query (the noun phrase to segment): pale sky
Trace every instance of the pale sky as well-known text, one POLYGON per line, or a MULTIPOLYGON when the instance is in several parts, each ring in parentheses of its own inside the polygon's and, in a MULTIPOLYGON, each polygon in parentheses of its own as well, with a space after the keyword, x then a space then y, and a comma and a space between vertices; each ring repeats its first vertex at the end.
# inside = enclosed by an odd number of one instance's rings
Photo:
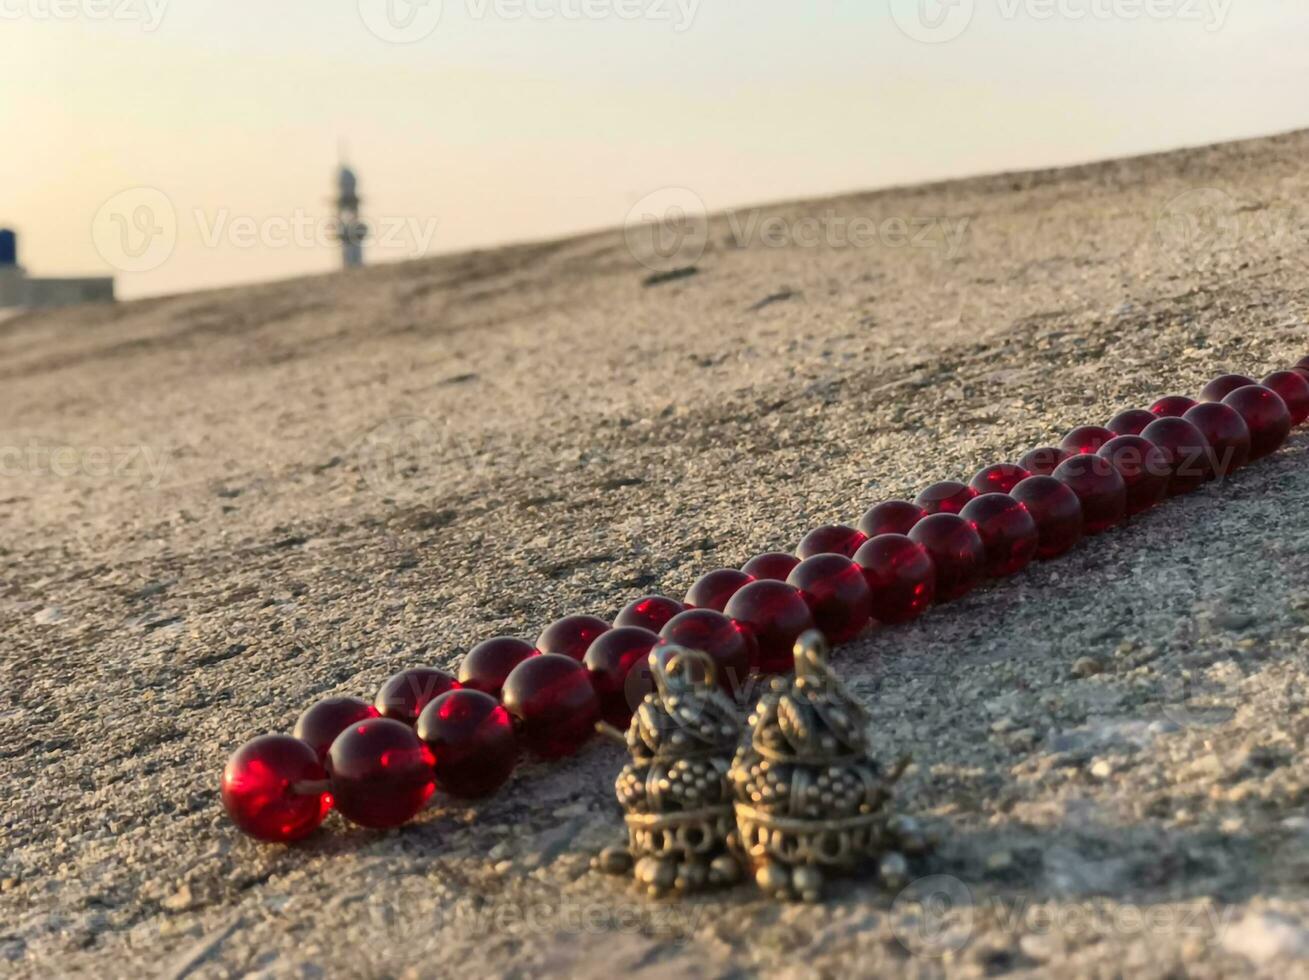
POLYGON ((340 140, 359 173, 367 217, 389 242, 370 244, 369 258, 379 261, 620 225, 637 200, 664 187, 690 187, 711 209, 984 172, 1068 163, 1275 132, 1309 125, 1309 5, 1300 0, 437 0, 413 8, 404 0, 0 0, 0 225, 19 229, 22 262, 32 275, 116 274, 122 298, 331 270, 338 256, 321 238, 340 140), (104 236, 130 233, 141 203, 171 211, 176 236, 164 253, 124 258, 104 236))

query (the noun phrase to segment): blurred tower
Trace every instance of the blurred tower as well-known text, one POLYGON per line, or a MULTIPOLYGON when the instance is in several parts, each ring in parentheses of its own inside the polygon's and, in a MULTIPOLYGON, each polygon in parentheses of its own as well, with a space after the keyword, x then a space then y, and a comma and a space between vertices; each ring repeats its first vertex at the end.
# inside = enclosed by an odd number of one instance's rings
POLYGON ((338 193, 335 201, 336 217, 333 229, 334 237, 341 243, 343 269, 355 268, 363 265, 363 244, 368 230, 367 226, 360 218, 360 208, 361 200, 358 194, 358 182, 355 174, 344 162, 337 173, 338 193))

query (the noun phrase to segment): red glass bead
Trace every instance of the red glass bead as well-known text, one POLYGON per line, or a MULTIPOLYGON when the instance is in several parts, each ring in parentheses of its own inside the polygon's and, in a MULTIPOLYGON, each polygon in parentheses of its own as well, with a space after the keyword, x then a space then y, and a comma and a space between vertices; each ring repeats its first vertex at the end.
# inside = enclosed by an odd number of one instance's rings
POLYGON ((1222 403, 1234 409, 1242 416, 1250 432, 1251 444, 1250 460, 1254 461, 1274 452, 1286 441, 1291 429, 1291 416, 1286 404, 1277 393, 1261 385, 1249 385, 1235 390, 1225 397, 1222 403))
POLYGON ((876 504, 866 512, 859 522, 859 530, 869 539, 884 534, 893 534, 906 535, 913 525, 926 516, 926 512, 916 504, 900 500, 892 500, 876 504))
POLYGON ((742 571, 757 580, 768 579, 785 581, 790 573, 800 562, 799 558, 790 554, 778 552, 760 554, 751 559, 742 567, 742 571))
POLYGON ((757 650, 754 639, 743 627, 721 612, 708 609, 696 609, 684 612, 666 624, 660 634, 663 641, 706 653, 716 664, 719 681, 726 690, 733 693, 744 686, 751 670, 757 661, 757 650))
POLYGON ((973 589, 981 579, 986 565, 986 552, 981 537, 969 522, 957 514, 940 513, 927 516, 910 531, 909 538, 923 546, 936 569, 936 600, 942 602, 960 598, 973 589))
POLYGON ((487 796, 499 789, 510 777, 518 759, 517 739, 509 713, 496 698, 478 690, 462 689, 445 693, 429 704, 420 715, 415 731, 419 739, 428 747, 434 760, 433 771, 437 789, 454 797, 475 798, 487 796))
POLYGON ((757 645, 759 672, 766 674, 787 672, 794 667, 793 647, 800 634, 814 627, 813 616, 798 590, 786 583, 767 580, 751 583, 734 595, 723 612, 748 630, 757 645))
POLYGON ((1287 406, 1293 427, 1299 425, 1309 418, 1309 380, 1305 375, 1291 371, 1277 371, 1264 378, 1261 384, 1278 394, 1287 406))
POLYGON ((1050 475, 1069 455, 1064 449, 1053 447, 1042 447, 1030 451, 1018 461, 1018 465, 1033 475, 1050 475))
POLYGON ((940 481, 930 486, 920 493, 915 501, 929 516, 940 513, 958 514, 967 503, 977 495, 977 491, 970 487, 956 481, 940 481))
POLYGON ((1047 560, 1062 555, 1079 542, 1083 535, 1083 519, 1080 500, 1068 486, 1050 475, 1035 475, 1017 484, 1010 495, 1025 505, 1035 521, 1038 532, 1037 558, 1047 560))
POLYGON ((1309 367, 1296 366, 1290 369, 1292 373, 1294 373, 1304 378, 1309 382, 1309 367))
POLYGON ((826 525, 815 529, 807 534, 795 551, 799 559, 803 560, 818 554, 835 553, 850 557, 866 539, 865 535, 857 529, 844 525, 826 525))
POLYGON ((1157 417, 1180 417, 1189 409, 1198 403, 1194 399, 1181 395, 1169 395, 1158 400, 1150 406, 1149 411, 1157 417))
POLYGON ((312 747, 320 760, 325 761, 332 742, 344 729, 357 722, 378 716, 377 708, 356 697, 332 697, 318 701, 307 709, 297 718, 292 734, 312 747))
POLYGON ((888 624, 907 622, 921 615, 935 598, 936 576, 935 567, 925 549, 905 535, 887 533, 870 538, 857 552, 854 560, 862 570, 870 589, 871 611, 874 620, 888 624))
POLYGON ((1309 354, 1296 362, 1293 368, 1296 369, 1302 369, 1309 370, 1309 354))
POLYGON ((1128 434, 1119 436, 1102 446, 1098 454, 1112 464, 1123 479, 1126 490, 1126 512, 1129 517, 1150 509, 1163 498, 1168 486, 1170 470, 1167 456, 1153 443, 1141 436, 1128 434))
POLYGON ((374 705, 382 717, 413 725, 424 707, 431 701, 442 694, 460 686, 454 677, 442 670, 424 667, 406 670, 394 675, 385 682, 375 698, 374 705))
POLYGON ((970 481, 970 487, 979 495, 991 493, 1007 493, 1018 483, 1032 474, 1017 464, 1001 463, 989 466, 979 471, 970 481))
POLYGON ((1069 486, 1078 497, 1082 510, 1084 535, 1096 535, 1123 522, 1126 515, 1126 486, 1123 478, 1109 461, 1096 454, 1079 454, 1069 458, 1056 469, 1053 477, 1069 486))
POLYGON ((1251 441, 1249 430, 1243 418, 1232 408, 1220 402, 1204 402, 1187 411, 1182 418, 1196 427, 1208 443, 1208 458, 1213 476, 1224 478, 1249 462, 1251 441))
POLYGON ((510 671, 525 659, 538 654, 538 650, 526 641, 513 637, 501 636, 482 641, 466 654, 460 666, 458 678, 460 686, 483 692, 497 698, 510 671))
POLYGON ((626 728, 636 707, 645 694, 654 689, 648 670, 638 672, 638 676, 629 678, 634 668, 646 664, 651 650, 659 640, 659 634, 641 627, 618 627, 604 634, 593 643, 583 662, 587 669, 598 698, 604 720, 619 728, 626 728))
POLYGON ((572 615, 557 620, 543 631, 536 642, 536 649, 543 653, 552 653, 564 655, 580 662, 591 644, 597 637, 611 628, 609 624, 595 616, 583 615, 572 615))
POLYGON ((234 752, 228 761, 222 776, 221 797, 231 820, 245 833, 262 841, 287 842, 305 837, 319 826, 332 806, 332 798, 326 791, 326 773, 313 748, 299 739, 285 735, 264 735, 248 741, 234 752))
POLYGON ((1253 379, 1237 374, 1224 374, 1212 380, 1204 386, 1200 393, 1200 402, 1220 402, 1229 394, 1239 388, 1258 383, 1253 379))
POLYGON ((1152 442, 1162 450, 1166 457, 1170 476, 1167 492, 1168 496, 1177 496, 1194 490, 1213 476, 1213 468, 1209 459, 1210 447, 1203 434, 1190 422, 1182 418, 1169 416, 1158 419, 1143 431, 1142 436, 1152 442))
POLYGON ((970 522, 981 538, 986 552, 985 573, 993 578, 1013 574, 1027 566, 1035 556, 1039 540, 1035 522, 1025 506, 1007 494, 998 492, 980 495, 965 506, 960 516, 970 522))
POLYGON ((1079 454, 1094 454, 1117 434, 1107 427, 1088 425, 1083 425, 1075 428, 1065 435, 1059 446, 1071 456, 1079 454))
POLYGON ((600 717, 599 701, 586 668, 578 661, 561 654, 544 654, 525 660, 512 671, 504 684, 503 703, 516 721, 522 743, 541 758, 560 758, 573 754, 590 738, 600 717))
POLYGON ((750 575, 740 570, 723 568, 708 572, 697 579, 685 596, 685 603, 688 608, 722 611, 732 596, 743 587, 754 580, 750 575))
POLYGON ((1153 413, 1145 409, 1130 409, 1120 413, 1112 418, 1105 426, 1110 431, 1119 435, 1139 435, 1145 428, 1155 420, 1157 416, 1153 413))
POLYGON ((366 720, 345 730, 332 745, 327 766, 337 810, 352 823, 371 828, 388 828, 401 825, 420 811, 435 790, 432 752, 408 725, 384 717, 366 720))
POLYGON ((624 607, 614 621, 614 627, 640 627, 657 633, 672 618, 686 609, 685 604, 661 595, 649 595, 636 600, 624 607))
POLYGON ((869 587, 860 567, 844 555, 820 554, 804 560, 792 572, 786 581, 800 591, 800 595, 808 605, 816 626, 832 644, 843 643, 856 636, 867 626, 871 617, 871 596, 869 587))

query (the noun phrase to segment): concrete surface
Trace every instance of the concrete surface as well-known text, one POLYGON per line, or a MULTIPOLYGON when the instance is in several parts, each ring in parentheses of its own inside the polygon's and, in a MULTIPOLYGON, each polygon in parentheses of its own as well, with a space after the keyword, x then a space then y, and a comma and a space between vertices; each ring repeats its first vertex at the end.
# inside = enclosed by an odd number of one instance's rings
POLYGON ((454 664, 476 640, 505 631, 529 636, 565 611, 611 613, 643 590, 680 595, 699 572, 795 543, 805 530, 1054 440, 1065 430, 1233 370, 1259 375, 1308 353, 1309 132, 1138 159, 782 205, 715 220, 695 275, 659 276, 633 260, 623 231, 263 286, 15 317, 0 330, 4 704, 0 706, 0 971, 9 976, 692 976, 1309 974, 1309 820, 1303 759, 1309 625, 1309 441, 1303 429, 1277 456, 905 627, 870 633, 839 651, 839 667, 871 708, 880 753, 915 755, 898 802, 946 836, 941 852, 902 896, 847 881, 820 907, 776 907, 745 888, 683 904, 649 902, 586 864, 620 827, 609 790, 622 753, 599 741, 565 764, 524 766, 501 795, 477 806, 443 803, 398 833, 363 833, 331 818, 321 834, 293 848, 259 846, 233 831, 217 798, 222 762, 248 736, 290 728, 298 712, 322 694, 372 692, 399 667, 454 664), (872 218, 872 239, 830 232, 872 218))

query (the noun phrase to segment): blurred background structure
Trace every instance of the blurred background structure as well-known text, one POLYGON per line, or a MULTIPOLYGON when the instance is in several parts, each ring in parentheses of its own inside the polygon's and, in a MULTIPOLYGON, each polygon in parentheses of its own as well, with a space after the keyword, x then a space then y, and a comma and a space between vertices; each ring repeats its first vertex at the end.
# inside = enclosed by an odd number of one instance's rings
POLYGON ((12 229, 0 228, 0 309, 19 308, 46 308, 88 302, 114 301, 114 278, 105 276, 30 278, 18 261, 18 234, 12 229))

